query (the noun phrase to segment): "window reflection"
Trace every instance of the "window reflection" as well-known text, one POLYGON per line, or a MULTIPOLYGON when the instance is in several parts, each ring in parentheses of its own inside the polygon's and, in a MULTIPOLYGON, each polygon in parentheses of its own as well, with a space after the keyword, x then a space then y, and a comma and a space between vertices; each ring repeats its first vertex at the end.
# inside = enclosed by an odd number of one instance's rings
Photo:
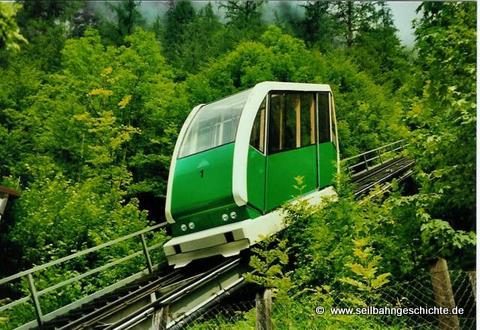
POLYGON ((250 145, 252 146, 261 152, 264 152, 265 136, 265 125, 266 103, 266 97, 260 106, 255 119, 251 134, 250 141, 250 145))
POLYGON ((318 99, 319 107, 319 143, 330 142, 330 127, 329 104, 329 93, 323 92, 319 94, 319 101, 318 99))
POLYGON ((315 93, 295 92, 283 92, 281 93, 272 93, 270 97, 269 128, 269 144, 268 149, 270 154, 271 153, 307 146, 315 143, 315 93))

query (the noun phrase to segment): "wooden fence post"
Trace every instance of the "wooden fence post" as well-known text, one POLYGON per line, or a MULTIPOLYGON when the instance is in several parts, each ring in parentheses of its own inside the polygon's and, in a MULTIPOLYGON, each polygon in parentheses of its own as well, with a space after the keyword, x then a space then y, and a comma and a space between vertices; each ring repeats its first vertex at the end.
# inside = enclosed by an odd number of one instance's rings
POLYGON ((152 324, 154 330, 166 330, 167 328, 168 321, 169 305, 165 305, 161 307, 161 309, 156 311, 153 315, 153 320, 152 324))
POLYGON ((469 281, 470 281, 472 288, 473 296, 476 300, 476 271, 469 271, 468 273, 469 281))
POLYGON ((272 294, 271 289, 263 289, 256 293, 256 330, 272 330, 273 328, 271 316, 272 306, 272 294))
MULTIPOLYGON (((442 258, 437 258, 436 262, 430 267, 434 296, 437 307, 445 307, 451 309, 455 307, 455 302, 446 260, 442 258)), ((442 329, 456 330, 460 328, 459 320, 457 315, 438 315, 439 319, 439 328, 442 329)))

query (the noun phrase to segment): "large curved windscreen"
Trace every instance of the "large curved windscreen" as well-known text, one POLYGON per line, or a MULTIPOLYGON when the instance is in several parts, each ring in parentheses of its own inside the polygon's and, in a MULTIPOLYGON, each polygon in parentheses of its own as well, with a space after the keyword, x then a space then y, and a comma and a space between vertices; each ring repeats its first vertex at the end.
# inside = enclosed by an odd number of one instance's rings
POLYGON ((179 151, 179 158, 184 157, 203 151, 235 141, 235 139, 238 123, 244 106, 251 90, 247 90, 206 105, 201 108, 195 116, 187 129, 186 134, 179 151))

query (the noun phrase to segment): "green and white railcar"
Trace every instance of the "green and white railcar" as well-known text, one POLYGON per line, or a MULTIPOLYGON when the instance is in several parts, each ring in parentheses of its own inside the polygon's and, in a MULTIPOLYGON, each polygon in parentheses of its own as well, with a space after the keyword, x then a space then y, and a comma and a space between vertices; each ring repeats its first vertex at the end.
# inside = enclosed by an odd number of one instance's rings
POLYGON ((331 186, 339 156, 334 104, 329 85, 279 82, 262 82, 247 90, 208 104, 196 106, 185 121, 177 141, 172 159, 168 182, 166 205, 166 216, 173 238, 164 245, 164 251, 170 264, 181 267, 193 260, 215 255, 232 256, 283 228, 283 215, 279 207, 290 200, 302 198, 316 204, 323 195, 335 194, 331 186), (295 176, 303 179, 303 188, 295 187, 295 176))

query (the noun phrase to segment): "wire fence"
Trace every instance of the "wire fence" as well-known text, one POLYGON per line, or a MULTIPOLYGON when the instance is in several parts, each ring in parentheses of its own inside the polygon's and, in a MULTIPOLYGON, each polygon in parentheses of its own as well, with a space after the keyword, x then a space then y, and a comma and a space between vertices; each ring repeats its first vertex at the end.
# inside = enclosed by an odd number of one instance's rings
POLYGON ((212 309, 207 310, 199 316, 192 320, 176 327, 176 329, 184 329, 207 330, 213 329, 224 330, 249 329, 255 328, 255 299, 251 300, 244 300, 226 304, 219 305, 212 309))
POLYGON ((364 303, 354 305, 344 292, 318 295, 308 293, 300 297, 286 299, 274 298, 270 314, 259 313, 257 309, 255 299, 224 303, 181 325, 177 325, 176 329, 193 329, 197 330, 218 329, 238 330, 243 329, 337 329, 476 329, 476 301, 475 293, 476 285, 475 272, 452 270, 445 272, 436 272, 431 270, 416 274, 413 280, 389 283, 377 291, 366 293, 359 292, 356 297, 364 303), (458 313, 455 315, 438 315, 440 310, 448 307, 451 312, 458 313), (260 319, 262 317, 270 317, 270 325, 260 319), (447 277, 451 285, 440 286, 444 281, 447 277))

